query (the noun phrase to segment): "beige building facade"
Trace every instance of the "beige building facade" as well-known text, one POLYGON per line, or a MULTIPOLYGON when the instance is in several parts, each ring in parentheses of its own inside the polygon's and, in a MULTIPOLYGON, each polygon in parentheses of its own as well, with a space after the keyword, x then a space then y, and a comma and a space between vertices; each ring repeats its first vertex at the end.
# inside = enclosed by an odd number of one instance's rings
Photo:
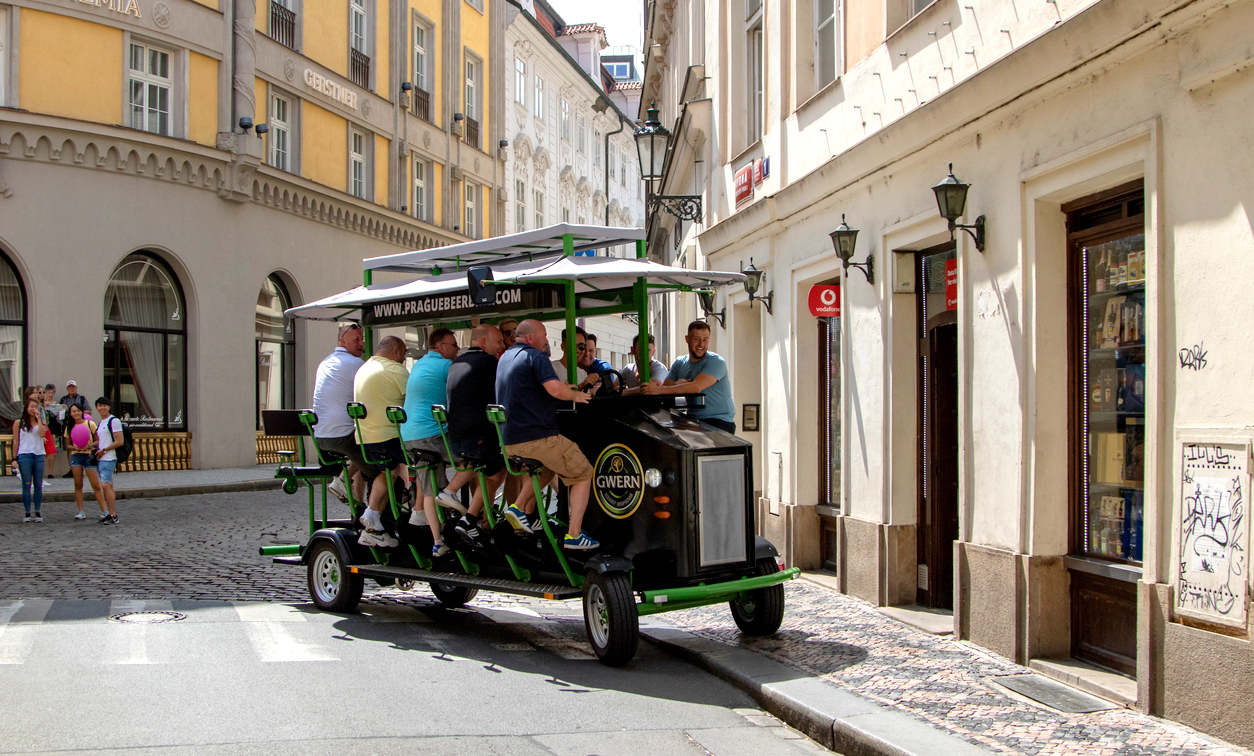
MULTIPOLYGON (((1242 321, 1250 312, 1254 146, 1244 125, 1254 91, 1247 29, 1254 28, 1254 5, 1117 0, 1025 6, 1009 3, 764 2, 659 0, 648 4, 643 106, 656 99, 674 139, 664 193, 702 195, 705 223, 676 232, 662 216, 651 215, 651 250, 696 268, 764 270, 770 309, 737 289, 714 301, 713 348, 729 360, 735 402, 758 418, 754 440, 761 527, 796 566, 834 571, 843 591, 881 606, 921 605, 953 613, 954 634, 1050 674, 1077 674, 1112 698, 1246 746, 1252 746, 1249 531, 1244 515, 1254 420, 1248 395, 1251 343, 1242 321), (960 225, 986 221, 984 243, 941 218, 932 188, 944 179, 952 173, 970 186, 960 225), (871 262, 873 274, 841 264, 829 235, 843 220, 859 232, 851 262, 871 262), (839 289, 840 317, 814 316, 810 304, 815 285, 839 289)), ((689 319, 706 314, 692 296, 671 301, 671 344, 689 319)))

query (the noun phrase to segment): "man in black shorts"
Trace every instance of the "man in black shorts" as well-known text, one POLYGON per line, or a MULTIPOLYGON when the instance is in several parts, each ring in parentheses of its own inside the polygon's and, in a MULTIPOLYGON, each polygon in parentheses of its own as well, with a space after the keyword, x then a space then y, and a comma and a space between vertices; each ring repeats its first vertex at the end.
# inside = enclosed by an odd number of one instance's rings
POLYGON ((447 377, 448 411, 448 436, 455 459, 461 455, 471 455, 484 463, 487 490, 475 490, 468 512, 457 524, 456 531, 473 542, 479 538, 478 520, 486 498, 491 499, 507 474, 493 425, 486 415, 486 406, 496 403, 495 383, 498 357, 506 349, 500 328, 489 324, 475 326, 471 336, 472 347, 452 361, 447 377))

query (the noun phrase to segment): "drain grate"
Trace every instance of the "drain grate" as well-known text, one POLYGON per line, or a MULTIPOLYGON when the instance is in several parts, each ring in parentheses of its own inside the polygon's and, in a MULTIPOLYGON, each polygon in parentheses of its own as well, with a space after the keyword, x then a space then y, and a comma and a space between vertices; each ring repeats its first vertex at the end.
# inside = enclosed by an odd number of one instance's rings
POLYGON ((143 611, 139 612, 129 612, 109 616, 109 620, 122 623, 133 624, 154 624, 178 621, 186 619, 186 615, 180 612, 166 611, 143 611))

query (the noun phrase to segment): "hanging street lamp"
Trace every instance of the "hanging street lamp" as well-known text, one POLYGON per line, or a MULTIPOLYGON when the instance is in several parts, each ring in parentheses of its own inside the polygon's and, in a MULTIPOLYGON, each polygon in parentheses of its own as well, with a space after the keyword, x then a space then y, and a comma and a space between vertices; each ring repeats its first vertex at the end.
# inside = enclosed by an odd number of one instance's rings
POLYGON ((640 165, 640 174, 648 189, 646 212, 650 216, 659 208, 682 221, 700 222, 704 216, 701 195, 661 195, 652 193, 653 182, 663 180, 671 133, 658 119, 659 112, 654 103, 650 103, 644 124, 634 131, 640 165))

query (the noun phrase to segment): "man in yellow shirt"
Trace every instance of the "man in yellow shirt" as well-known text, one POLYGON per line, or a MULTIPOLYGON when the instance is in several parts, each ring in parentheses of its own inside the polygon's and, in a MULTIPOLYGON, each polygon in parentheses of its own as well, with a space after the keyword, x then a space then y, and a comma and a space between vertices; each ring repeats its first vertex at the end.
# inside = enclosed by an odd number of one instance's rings
POLYGON ((397 539, 385 531, 380 514, 388 497, 388 487, 405 460, 396 426, 387 418, 387 406, 403 406, 409 373, 404 364, 406 349, 404 342, 396 336, 387 336, 380 341, 374 355, 359 368, 354 379, 354 401, 364 404, 367 416, 359 422, 360 438, 365 447, 367 459, 385 460, 383 468, 378 470, 368 497, 368 508, 360 519, 365 528, 359 536, 359 544, 389 548, 399 545, 397 539))

